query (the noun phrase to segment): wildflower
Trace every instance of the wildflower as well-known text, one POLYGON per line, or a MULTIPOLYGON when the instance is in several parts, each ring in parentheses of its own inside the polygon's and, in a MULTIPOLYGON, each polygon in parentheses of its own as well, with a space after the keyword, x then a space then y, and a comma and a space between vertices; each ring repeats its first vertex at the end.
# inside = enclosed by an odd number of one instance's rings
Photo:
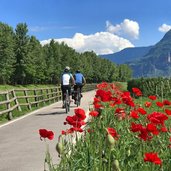
POLYGON ((80 120, 84 120, 86 118, 85 111, 83 109, 79 108, 78 108, 74 110, 75 114, 80 120))
POLYGON ((136 88, 132 88, 133 93, 137 96, 142 96, 142 93, 140 89, 136 88))
POLYGON ((146 103, 145 101, 145 107, 149 107, 147 108, 151 107, 152 103, 147 101, 146 103))
POLYGON ((143 115, 144 115, 148 113, 141 107, 140 107, 136 110, 143 115))
POLYGON ((149 152, 151 153, 145 153, 144 161, 147 162, 151 162, 158 165, 162 165, 162 162, 160 158, 159 158, 157 153, 149 152))
POLYGON ((45 138, 43 139, 48 138, 50 140, 52 140, 54 137, 54 133, 51 131, 49 131, 45 129, 39 129, 40 138, 45 138))
POLYGON ((88 114, 94 117, 98 116, 99 114, 99 112, 98 112, 94 110, 95 111, 92 111, 88 114))
POLYGON ((163 100, 163 105, 171 105, 171 102, 167 100, 163 100))
POLYGON ((167 109, 165 109, 165 112, 166 114, 171 116, 171 110, 167 109))
POLYGON ((156 101, 156 105, 161 108, 165 105, 163 103, 158 101, 157 103, 156 101))
POLYGON ((130 111, 130 116, 135 119, 138 119, 139 117, 138 112, 134 110, 130 111))
POLYGON ((158 97, 154 95, 151 95, 147 97, 152 100, 156 100, 157 98, 158 97))

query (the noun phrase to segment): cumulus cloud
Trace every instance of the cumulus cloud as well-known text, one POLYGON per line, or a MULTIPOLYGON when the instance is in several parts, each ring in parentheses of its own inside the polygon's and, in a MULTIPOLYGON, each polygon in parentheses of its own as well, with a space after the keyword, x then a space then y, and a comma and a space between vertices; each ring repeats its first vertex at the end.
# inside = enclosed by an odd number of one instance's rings
POLYGON ((165 32, 164 33, 169 31, 171 29, 171 25, 163 24, 157 29, 161 32, 165 32))
POLYGON ((124 21, 119 24, 114 25, 111 23, 109 22, 111 21, 106 21, 106 30, 111 33, 124 37, 130 39, 138 39, 139 35, 139 24, 135 21, 127 19, 124 20, 124 21))
MULTIPOLYGON (((128 40, 118 36, 109 32, 96 32, 98 33, 87 35, 85 35, 81 33, 76 33, 72 38, 68 38, 54 39, 55 41, 60 43, 63 42, 67 44, 69 46, 73 48, 77 51, 79 52, 92 51, 99 55, 102 54, 109 54, 114 53, 128 47, 134 47, 134 45, 128 40)), ((41 41, 41 44, 44 45, 50 42, 52 40, 51 39, 47 40, 41 41)))

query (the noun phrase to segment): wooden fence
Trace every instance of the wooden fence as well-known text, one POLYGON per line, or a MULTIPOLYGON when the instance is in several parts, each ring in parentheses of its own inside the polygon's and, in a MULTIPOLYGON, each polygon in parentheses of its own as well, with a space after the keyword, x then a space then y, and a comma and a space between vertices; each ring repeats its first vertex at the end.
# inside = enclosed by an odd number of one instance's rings
MULTIPOLYGON (((34 89, 17 89, 4 92, 0 92, 0 115, 5 114, 7 114, 8 119, 10 120, 13 118, 13 114, 14 110, 22 111, 23 106, 24 107, 27 107, 28 110, 32 110, 33 107, 38 107, 41 105, 46 105, 49 101, 49 103, 53 103, 61 100, 62 96, 61 87, 59 86, 55 87, 34 89)), ((87 85, 83 87, 83 91, 89 91, 95 89, 96 85, 97 84, 85 84, 87 85)))

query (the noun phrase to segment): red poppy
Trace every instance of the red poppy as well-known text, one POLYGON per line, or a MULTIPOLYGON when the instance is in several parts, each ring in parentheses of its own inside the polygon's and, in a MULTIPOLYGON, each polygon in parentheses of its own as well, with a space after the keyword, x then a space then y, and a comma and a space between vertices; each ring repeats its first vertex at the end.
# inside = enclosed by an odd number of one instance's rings
POLYGON ((157 98, 158 97, 154 95, 151 95, 147 97, 152 100, 156 100, 157 98))
POLYGON ((135 119, 138 119, 139 118, 138 111, 133 110, 133 111, 130 112, 130 116, 135 119))
POLYGON ((171 105, 171 102, 167 100, 163 100, 163 105, 171 105))
POLYGON ((165 112, 166 114, 171 116, 171 110, 167 109, 165 109, 165 112))
POLYGON ((130 92, 126 91, 127 92, 123 92, 121 96, 122 97, 122 101, 123 103, 128 105, 129 106, 134 107, 135 105, 132 98, 131 99, 130 92))
POLYGON ((137 124, 133 122, 131 124, 131 128, 130 128, 132 132, 136 132, 141 131, 143 127, 142 124, 137 124))
POLYGON ((149 107, 147 108, 151 107, 152 103, 147 101, 146 103, 145 101, 145 107, 149 107))
POLYGON ((86 118, 85 111, 83 109, 79 108, 78 108, 74 110, 75 114, 79 119, 80 120, 84 120, 86 118))
POLYGON ((137 96, 142 96, 142 93, 140 89, 138 88, 132 88, 133 93, 137 96))
POLYGON ((156 105, 161 108, 165 105, 163 103, 158 101, 157 103, 156 101, 156 105))
POLYGON ((159 158, 157 153, 149 152, 151 153, 145 153, 144 161, 147 162, 151 162, 158 165, 161 165, 162 163, 161 159, 159 158))
POLYGON ((49 131, 45 129, 39 129, 39 133, 41 138, 49 138, 47 139, 52 140, 54 137, 54 133, 51 131, 49 131))
POLYGON ((89 115, 94 116, 92 117, 97 117, 99 114, 99 112, 98 112, 94 110, 90 112, 89 115))
POLYGON ((106 102, 110 101, 112 97, 112 93, 109 91, 107 91, 100 89, 96 91, 96 97, 100 97, 101 101, 106 102))
POLYGON ((168 118, 165 114, 158 112, 152 112, 154 113, 150 114, 147 116, 148 120, 149 120, 153 123, 155 124, 159 124, 164 125, 164 121, 168 119, 168 118))
POLYGON ((108 134, 109 134, 116 140, 118 140, 119 136, 115 129, 113 128, 108 127, 107 130, 108 134))
POLYGON ((151 123, 147 124, 147 128, 146 126, 147 131, 153 133, 151 134, 158 135, 159 133, 159 132, 156 125, 151 123))
POLYGON ((143 115, 147 114, 147 113, 144 109, 140 107, 140 108, 137 109, 138 112, 143 115))

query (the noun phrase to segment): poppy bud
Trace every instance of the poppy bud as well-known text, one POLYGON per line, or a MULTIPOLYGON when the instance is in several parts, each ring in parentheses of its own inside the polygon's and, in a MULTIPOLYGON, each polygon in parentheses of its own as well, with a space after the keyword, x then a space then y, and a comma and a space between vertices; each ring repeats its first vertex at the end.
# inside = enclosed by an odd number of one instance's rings
POLYGON ((128 158, 131 154, 131 152, 129 148, 127 152, 128 158))
POLYGON ((122 171, 120 170, 119 161, 118 160, 114 160, 112 164, 113 171, 122 171))
POLYGON ((59 158, 60 156, 63 152, 64 150, 63 143, 62 142, 58 142, 56 146, 56 149, 59 155, 59 158))
POLYGON ((110 146, 112 149, 114 146, 116 141, 115 140, 112 136, 113 135, 108 134, 107 137, 107 142, 110 146))

